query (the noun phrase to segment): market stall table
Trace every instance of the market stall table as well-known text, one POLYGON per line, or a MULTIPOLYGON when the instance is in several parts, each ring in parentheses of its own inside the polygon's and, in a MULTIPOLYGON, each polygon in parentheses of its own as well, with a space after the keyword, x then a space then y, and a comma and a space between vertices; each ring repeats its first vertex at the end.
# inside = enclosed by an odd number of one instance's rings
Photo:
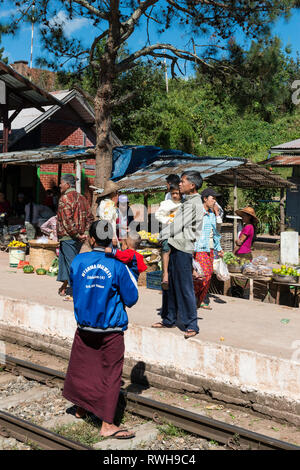
POLYGON ((241 273, 229 272, 230 276, 230 278, 234 278, 247 279, 250 281, 250 287, 249 300, 254 300, 253 290, 254 282, 255 281, 260 281, 268 283, 267 284, 268 294, 269 296, 269 290, 271 280, 272 282, 272 277, 260 276, 248 276, 244 274, 241 273))
POLYGON ((280 287, 284 285, 285 286, 289 286, 295 287, 294 302, 294 307, 296 307, 296 303, 297 297, 298 287, 300 287, 300 283, 290 282, 282 282, 273 280, 273 283, 276 287, 276 304, 279 305, 280 297, 280 287))

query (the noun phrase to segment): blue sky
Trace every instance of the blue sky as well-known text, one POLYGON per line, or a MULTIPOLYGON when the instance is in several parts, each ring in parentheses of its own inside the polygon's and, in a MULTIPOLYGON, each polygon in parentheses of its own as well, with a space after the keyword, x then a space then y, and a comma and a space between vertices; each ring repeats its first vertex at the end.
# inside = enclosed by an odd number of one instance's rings
MULTIPOLYGON (((31 26, 26 23, 16 37, 2 37, 2 47, 4 47, 10 63, 19 60, 25 60, 30 61, 31 31, 31 26)), ((300 54, 299 32, 300 20, 300 11, 294 11, 289 21, 281 19, 273 26, 273 33, 280 37, 284 46, 291 45, 292 49, 292 56, 296 56, 298 50, 300 54)), ((188 37, 180 30, 174 28, 159 38, 154 31, 151 31, 151 41, 170 42, 180 48, 183 48, 188 41, 188 37)), ((92 31, 87 19, 79 18, 72 21, 66 21, 65 26, 67 34, 76 36, 84 39, 86 35, 87 30, 92 31)), ((135 50, 143 46, 146 40, 146 34, 144 30, 140 28, 130 40, 128 44, 131 50, 135 50)), ((36 58, 42 55, 42 50, 36 28, 35 30, 34 43, 33 66, 36 58)), ((0 21, 7 19, 11 11, 11 4, 4 2, 0 8, 0 21)), ((187 74, 191 73, 191 68, 187 67, 187 74)), ((100 30, 97 30, 98 35, 100 30)))

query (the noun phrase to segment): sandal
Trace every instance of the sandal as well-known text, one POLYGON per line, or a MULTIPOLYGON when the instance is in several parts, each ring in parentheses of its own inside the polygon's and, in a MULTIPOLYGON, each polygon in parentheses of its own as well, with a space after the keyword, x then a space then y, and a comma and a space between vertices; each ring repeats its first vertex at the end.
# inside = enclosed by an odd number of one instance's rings
POLYGON ((165 325, 161 322, 156 322, 158 323, 155 323, 150 327, 155 328, 171 328, 174 326, 169 326, 165 325))
POLYGON ((108 436, 103 436, 99 435, 104 439, 131 439, 135 437, 135 433, 131 432, 130 432, 126 429, 119 429, 119 430, 108 436), (120 433, 125 433, 123 432, 129 433, 126 435, 117 435, 120 433))
POLYGON ((198 333, 194 330, 186 330, 185 335, 184 333, 184 338, 186 339, 196 336, 198 333))
POLYGON ((208 310, 212 310, 212 306, 211 308, 208 304, 203 303, 200 305, 200 309, 201 308, 208 310))
POLYGON ((85 418, 87 413, 86 410, 81 407, 77 406, 76 412, 75 413, 75 417, 78 419, 83 419, 85 418))

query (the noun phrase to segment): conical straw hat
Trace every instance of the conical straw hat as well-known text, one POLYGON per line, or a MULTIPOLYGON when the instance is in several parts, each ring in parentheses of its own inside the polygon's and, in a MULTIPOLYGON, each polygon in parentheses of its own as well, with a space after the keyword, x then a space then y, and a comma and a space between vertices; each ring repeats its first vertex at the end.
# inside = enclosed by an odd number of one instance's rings
POLYGON ((252 207, 248 206, 240 210, 236 210, 235 213, 240 216, 242 216, 242 214, 246 214, 245 213, 252 216, 256 221, 257 222, 258 222, 258 218, 256 216, 254 209, 252 207))

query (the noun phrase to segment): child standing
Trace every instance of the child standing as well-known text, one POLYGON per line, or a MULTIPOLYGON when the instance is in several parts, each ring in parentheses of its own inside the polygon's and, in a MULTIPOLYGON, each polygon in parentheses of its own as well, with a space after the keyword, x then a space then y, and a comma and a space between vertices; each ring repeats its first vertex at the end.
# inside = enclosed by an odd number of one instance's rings
MULTIPOLYGON (((170 191, 171 199, 163 200, 155 214, 155 218, 164 225, 169 225, 167 224, 173 223, 175 215, 178 209, 181 204, 182 197, 179 188, 179 184, 175 183, 170 184, 170 191)), ((170 247, 167 239, 162 241, 162 266, 163 274, 162 281, 161 285, 163 290, 168 290, 168 267, 169 263, 170 247)))
POLYGON ((122 251, 114 247, 109 247, 105 248, 106 255, 113 257, 126 264, 134 276, 136 280, 138 280, 139 274, 145 271, 147 268, 142 255, 136 251, 141 243, 141 238, 139 234, 135 232, 130 232, 127 239, 122 240, 122 251))

